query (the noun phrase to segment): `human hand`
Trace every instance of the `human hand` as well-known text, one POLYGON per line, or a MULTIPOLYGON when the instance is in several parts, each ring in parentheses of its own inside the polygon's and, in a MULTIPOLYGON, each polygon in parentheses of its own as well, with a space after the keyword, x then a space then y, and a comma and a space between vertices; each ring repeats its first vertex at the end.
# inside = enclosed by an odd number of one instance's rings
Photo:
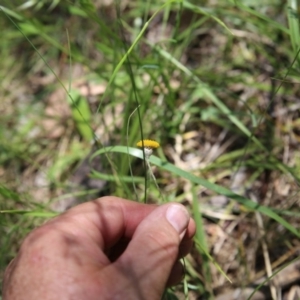
POLYGON ((78 300, 111 299, 138 299, 153 300, 160 299, 166 286, 176 284, 182 279, 183 269, 178 259, 190 251, 192 244, 192 238, 195 233, 195 224, 182 205, 169 203, 161 206, 141 204, 115 197, 105 197, 76 206, 65 213, 49 221, 29 234, 25 239, 17 256, 6 269, 3 287, 3 300, 34 300, 38 299, 49 300, 60 299, 65 300, 74 299, 78 300))

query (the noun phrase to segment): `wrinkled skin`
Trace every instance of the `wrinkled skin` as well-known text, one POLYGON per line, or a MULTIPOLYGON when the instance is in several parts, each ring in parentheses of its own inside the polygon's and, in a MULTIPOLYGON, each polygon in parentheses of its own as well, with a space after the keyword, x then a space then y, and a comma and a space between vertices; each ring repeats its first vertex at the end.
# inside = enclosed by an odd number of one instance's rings
POLYGON ((3 300, 36 300, 34 299, 53 300, 62 299, 66 300, 77 299, 93 300, 98 299, 147 299, 152 300, 161 299, 165 286, 177 284, 183 276, 183 269, 178 259, 188 253, 192 245, 192 238, 195 233, 195 223, 188 215, 184 207, 178 204, 167 204, 160 206, 142 204, 114 197, 104 197, 97 200, 76 206, 65 213, 49 221, 29 234, 24 241, 17 256, 6 269, 3 287, 3 300), (175 205, 176 213, 171 212, 175 205))

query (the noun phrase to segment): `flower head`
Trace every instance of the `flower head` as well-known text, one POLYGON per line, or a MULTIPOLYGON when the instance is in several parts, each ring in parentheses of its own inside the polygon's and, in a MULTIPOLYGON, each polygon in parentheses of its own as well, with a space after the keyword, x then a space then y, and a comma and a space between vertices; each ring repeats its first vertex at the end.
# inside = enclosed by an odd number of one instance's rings
POLYGON ((157 142, 153 140, 150 140, 147 139, 139 141, 136 145, 141 148, 143 147, 152 149, 156 149, 156 148, 160 147, 160 144, 157 142))
POLYGON ((160 147, 160 144, 157 142, 153 140, 151 140, 145 139, 147 140, 142 140, 137 143, 137 147, 144 148, 144 151, 147 158, 149 158, 153 152, 153 149, 160 147))

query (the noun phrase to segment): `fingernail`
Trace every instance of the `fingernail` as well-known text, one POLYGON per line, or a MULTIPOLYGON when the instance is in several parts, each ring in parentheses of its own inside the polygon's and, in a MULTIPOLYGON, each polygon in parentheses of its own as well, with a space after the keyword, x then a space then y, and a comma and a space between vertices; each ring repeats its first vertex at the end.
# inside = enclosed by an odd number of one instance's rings
POLYGON ((190 217, 188 212, 184 207, 184 206, 177 204, 173 204, 168 208, 166 213, 166 217, 169 222, 178 233, 180 234, 187 228, 189 221, 190 217))

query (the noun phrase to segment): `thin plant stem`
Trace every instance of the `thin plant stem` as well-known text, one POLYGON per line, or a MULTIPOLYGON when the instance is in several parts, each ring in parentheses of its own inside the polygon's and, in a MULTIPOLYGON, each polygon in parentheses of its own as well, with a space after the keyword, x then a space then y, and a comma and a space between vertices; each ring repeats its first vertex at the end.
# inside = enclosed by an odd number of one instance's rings
MULTIPOLYGON (((127 123, 126 135, 127 137, 127 144, 128 154, 129 152, 129 147, 128 143, 129 137, 129 126, 130 120, 133 115, 137 110, 137 108, 138 110, 140 106, 139 104, 129 116, 127 123)), ((128 155, 128 161, 130 174, 133 179, 133 171, 132 171, 130 155, 128 155)), ((132 182, 135 195, 136 199, 137 200, 138 200, 138 196, 135 183, 134 184, 134 179, 132 182)))
POLYGON ((157 181, 153 172, 152 171, 150 163, 148 158, 146 158, 146 162, 149 172, 150 176, 153 180, 156 187, 159 192, 160 196, 161 197, 163 202, 165 202, 164 196, 163 195, 157 183, 157 181))

